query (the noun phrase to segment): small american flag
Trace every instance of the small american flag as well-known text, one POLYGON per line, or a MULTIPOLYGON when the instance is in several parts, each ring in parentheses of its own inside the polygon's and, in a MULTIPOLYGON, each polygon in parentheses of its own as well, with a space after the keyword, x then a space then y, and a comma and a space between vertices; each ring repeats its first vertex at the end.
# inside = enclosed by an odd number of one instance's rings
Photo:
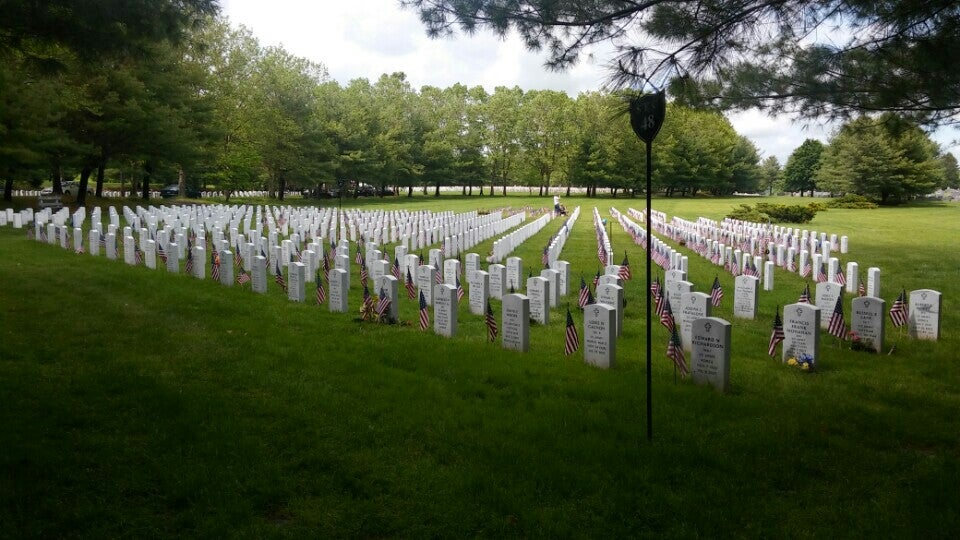
POLYGON ((866 291, 864 283, 861 281, 858 285, 858 296, 862 297, 866 295, 866 291))
POLYGON ((593 287, 595 288, 599 286, 599 280, 600 282, 601 273, 599 269, 595 274, 593 282, 593 287))
POLYGON ((316 299, 318 305, 324 305, 326 298, 326 293, 321 273, 317 271, 316 276, 316 299))
POLYGON ((485 319, 485 323, 488 331, 488 338, 491 342, 495 341, 498 334, 498 325, 490 304, 487 300, 485 319))
MULTIPOLYGON (((139 247, 139 245, 135 243, 134 248, 135 265, 142 265, 144 262, 144 256, 142 251, 139 247)), ((82 253, 82 245, 79 249, 78 253, 82 253)))
POLYGON ((658 275, 651 284, 650 289, 653 296, 656 297, 659 295, 661 287, 659 277, 658 275))
POLYGON ((361 285, 366 286, 368 282, 368 274, 365 263, 361 258, 360 267, 360 281, 361 285))
MULTIPOLYGON (((137 264, 142 264, 142 256, 138 248, 135 247, 135 251, 136 261, 137 264)), ((75 248, 75 254, 81 254, 86 253, 82 243, 75 248)))
POLYGON ((545 247, 542 252, 541 262, 543 266, 549 268, 549 248, 545 247))
POLYGON ((660 304, 660 309, 658 309, 661 324, 671 332, 675 330, 675 323, 670 304, 669 298, 663 298, 660 304))
POLYGON ((827 276, 826 265, 822 262, 817 274, 816 279, 818 283, 827 281, 827 276))
POLYGON ((194 269, 194 263, 192 250, 188 248, 186 261, 185 266, 185 272, 188 274, 192 274, 194 269))
POLYGON ((632 274, 626 252, 620 266, 619 275, 620 279, 626 281, 632 279, 632 274))
POLYGON ((220 259, 219 254, 214 251, 211 254, 211 279, 218 281, 220 280, 220 259))
POLYGON ((800 268, 799 276, 806 278, 810 273, 811 271, 811 266, 810 262, 806 261, 804 261, 800 268))
POLYGON ((779 307, 778 305, 774 321, 771 335, 768 347, 768 355, 774 358, 776 351, 776 346, 784 340, 784 333, 783 324, 779 312, 779 307))
POLYGON ((243 285, 251 281, 251 276, 240 266, 239 269, 236 280, 239 285, 243 285))
POLYGON ((392 264, 391 268, 391 272, 394 277, 398 280, 402 279, 400 267, 398 259, 395 257, 392 264))
POLYGON ((798 303, 802 303, 811 304, 811 297, 810 293, 809 284, 807 284, 801 294, 798 300, 798 303))
POLYGON ((361 245, 358 243, 357 245, 355 259, 355 263, 359 265, 359 264, 363 264, 363 256, 361 253, 361 245))
POLYGON ((361 320, 365 321, 371 319, 373 315, 373 310, 374 308, 372 299, 369 293, 368 286, 364 285, 363 293, 360 310, 361 320))
POLYGON ((275 281, 281 288, 285 292, 287 291, 287 287, 285 278, 284 278, 282 270, 279 261, 277 261, 275 267, 275 281))
POLYGON ((840 286, 846 285, 846 279, 843 271, 842 268, 838 268, 837 271, 836 277, 836 281, 840 286))
POLYGON ((424 295, 421 290, 419 293, 419 326, 421 330, 426 330, 429 326, 429 317, 428 306, 424 295))
POLYGON ((382 287, 379 292, 379 296, 376 308, 376 312, 379 319, 383 321, 387 318, 387 314, 390 308, 391 300, 384 289, 382 287))
POLYGON ((436 269, 438 270, 435 273, 435 283, 438 284, 443 284, 443 277, 442 273, 440 269, 436 269))
POLYGON ((901 327, 907 323, 908 315, 908 308, 905 295, 905 289, 902 289, 901 292, 896 300, 892 305, 889 312, 890 317, 894 326, 901 327))
POLYGON ((412 300, 412 299, 416 298, 416 293, 415 288, 409 268, 408 267, 406 277, 406 287, 408 298, 412 300))
POLYGON ((598 258, 602 265, 605 266, 607 265, 607 253, 602 243, 598 241, 598 258))
POLYGON ((833 312, 829 321, 828 332, 832 335, 842 340, 845 338, 846 332, 842 301, 842 293, 838 298, 833 312))
POLYGON ((159 243, 160 242, 156 243, 156 254, 158 258, 160 258, 163 263, 167 263, 167 256, 166 252, 161 244, 159 243))
POLYGON ((565 348, 564 346, 565 355, 568 356, 579 350, 579 337, 570 311, 568 307, 566 315, 565 340, 565 348))
POLYGON ((243 266, 243 258, 241 253, 239 244, 235 246, 234 257, 234 265, 239 268, 243 266))
POLYGON ((713 307, 717 307, 720 306, 724 293, 721 285, 719 281, 718 276, 716 276, 712 287, 711 294, 711 302, 713 307))
POLYGON ((461 284, 459 277, 457 277, 456 280, 457 293, 457 297, 458 303, 461 301, 465 294, 465 292, 461 284))
POLYGON ((682 377, 686 377, 689 373, 680 339, 675 326, 671 330, 671 335, 668 344, 666 353, 667 357, 673 361, 675 366, 680 373, 682 377))
POLYGON ((329 272, 329 260, 328 256, 326 252, 323 253, 323 258, 322 267, 325 274, 329 272))
POLYGON ((587 302, 589 293, 589 289, 582 275, 581 274, 578 302, 578 307, 583 308, 588 304, 587 302))

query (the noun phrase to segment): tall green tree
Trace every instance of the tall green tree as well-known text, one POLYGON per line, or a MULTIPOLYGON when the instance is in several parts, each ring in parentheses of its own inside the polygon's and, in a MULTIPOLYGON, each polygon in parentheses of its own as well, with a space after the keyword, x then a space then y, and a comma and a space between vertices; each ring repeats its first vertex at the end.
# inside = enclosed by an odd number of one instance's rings
POLYGON ((895 204, 932 191, 943 182, 943 169, 938 157, 938 147, 919 128, 892 115, 885 115, 878 118, 863 117, 846 124, 840 129, 823 153, 822 165, 817 174, 818 185, 834 193, 854 193, 874 198, 883 204, 895 204))
POLYGON ((960 109, 960 70, 955 69, 954 51, 960 48, 960 6, 953 0, 867 2, 862 0, 719 0, 708 2, 665 0, 642 2, 618 0, 400 0, 418 10, 430 36, 448 36, 458 28, 468 33, 485 29, 502 36, 514 30, 531 50, 546 51, 548 67, 561 70, 575 64, 589 48, 606 41, 617 51, 611 62, 613 83, 662 82, 673 77, 672 94, 684 96, 688 102, 738 108, 758 107, 772 111, 791 111, 805 117, 853 117, 863 112, 894 111, 928 124, 955 122, 960 109))
POLYGON ((955 156, 951 153, 945 152, 940 159, 940 161, 944 171, 944 178, 943 187, 947 187, 956 189, 960 187, 960 168, 958 168, 958 162, 955 156))
POLYGON ((819 170, 824 147, 822 143, 814 139, 806 139, 789 157, 783 171, 784 181, 784 189, 788 191, 799 191, 802 197, 805 191, 809 191, 811 196, 816 187, 817 171, 819 170))
POLYGON ((485 145, 487 152, 488 169, 491 175, 501 186, 502 194, 506 196, 506 188, 511 176, 515 173, 520 152, 519 110, 523 97, 523 92, 519 87, 515 86, 511 88, 503 87, 497 87, 484 105, 485 110, 483 116, 486 121, 485 138, 485 145))
POLYGON ((574 136, 571 100, 565 93, 549 90, 527 92, 523 97, 520 109, 521 145, 523 149, 524 164, 536 179, 540 195, 549 195, 552 180, 566 177, 571 142, 574 136))
POLYGON ((773 195, 775 189, 781 189, 783 180, 783 172, 779 162, 776 156, 769 156, 763 160, 760 166, 760 184, 762 189, 766 190, 768 195, 773 195))

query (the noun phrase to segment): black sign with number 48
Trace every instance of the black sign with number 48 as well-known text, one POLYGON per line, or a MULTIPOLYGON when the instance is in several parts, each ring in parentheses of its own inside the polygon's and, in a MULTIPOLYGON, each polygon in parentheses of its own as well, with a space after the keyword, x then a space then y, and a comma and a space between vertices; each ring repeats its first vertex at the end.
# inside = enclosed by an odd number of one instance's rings
POLYGON ((631 126, 638 137, 647 144, 651 143, 659 132, 664 120, 666 107, 665 92, 658 92, 654 94, 646 94, 630 100, 629 107, 631 126))

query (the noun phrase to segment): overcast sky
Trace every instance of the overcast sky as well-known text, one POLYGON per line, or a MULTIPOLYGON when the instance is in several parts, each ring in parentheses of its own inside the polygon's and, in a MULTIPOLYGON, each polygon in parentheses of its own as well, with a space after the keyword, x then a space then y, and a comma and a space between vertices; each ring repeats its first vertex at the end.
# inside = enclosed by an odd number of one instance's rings
MULTIPOLYGON (((265 45, 281 45, 291 53, 325 65, 331 77, 344 85, 354 78, 377 79, 381 74, 402 71, 415 89, 425 85, 446 87, 458 82, 469 86, 482 85, 490 92, 497 86, 518 86, 525 90, 544 89, 562 90, 574 97, 580 92, 600 89, 608 76, 605 51, 599 50, 569 71, 554 73, 543 68, 544 55, 526 50, 515 36, 502 41, 488 32, 469 36, 458 34, 454 38, 429 39, 415 12, 401 9, 397 0, 220 0, 223 11, 233 25, 245 25, 265 45)), ((727 115, 738 132, 752 139, 764 157, 774 154, 783 165, 791 152, 808 137, 827 141, 834 126, 798 123, 783 117, 774 119, 756 111, 727 115)), ((960 156, 960 148, 953 142, 960 134, 953 128, 941 130, 933 137, 945 148, 960 156)))

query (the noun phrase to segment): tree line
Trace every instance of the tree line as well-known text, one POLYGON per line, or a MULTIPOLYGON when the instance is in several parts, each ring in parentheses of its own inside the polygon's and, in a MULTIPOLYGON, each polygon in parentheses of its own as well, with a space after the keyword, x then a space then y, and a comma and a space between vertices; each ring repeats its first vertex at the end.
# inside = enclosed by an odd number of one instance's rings
MULTIPOLYGON (((262 46, 246 28, 234 28, 199 1, 196 10, 165 21, 179 31, 156 35, 106 34, 116 44, 91 49, 77 36, 0 43, 0 93, 6 103, 0 114, 0 173, 5 181, 4 197, 9 200, 14 184, 37 186, 50 180, 58 193, 64 179, 79 179, 81 205, 89 186, 99 197, 106 183, 120 183, 146 199, 157 186, 177 181, 182 189, 204 187, 231 192, 263 188, 281 200, 288 191, 334 185, 340 182, 363 183, 413 194, 414 190, 437 194, 444 185, 463 186, 463 194, 505 194, 507 185, 527 185, 544 194, 555 188, 585 187, 592 196, 599 187, 634 196, 645 169, 644 153, 630 128, 623 99, 614 92, 587 92, 573 98, 562 92, 499 87, 490 93, 480 86, 413 87, 403 73, 384 74, 373 82, 361 78, 342 85, 330 79, 324 65, 294 56, 280 47, 262 46)), ((672 106, 654 152, 656 188, 671 196, 757 190, 760 178, 758 150, 721 114, 672 106)))

